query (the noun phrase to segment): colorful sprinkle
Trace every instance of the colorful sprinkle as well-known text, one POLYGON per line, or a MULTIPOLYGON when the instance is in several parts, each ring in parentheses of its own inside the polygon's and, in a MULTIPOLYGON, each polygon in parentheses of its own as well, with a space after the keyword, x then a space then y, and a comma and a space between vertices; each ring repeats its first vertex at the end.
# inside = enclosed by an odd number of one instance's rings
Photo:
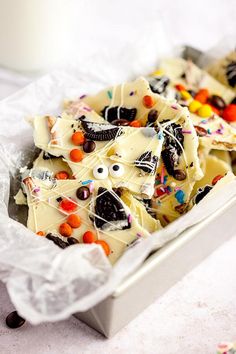
POLYGON ((163 138, 163 132, 161 131, 159 131, 157 135, 158 140, 162 140, 163 138))
POLYGON ((79 99, 82 99, 86 97, 88 95, 84 94, 80 96, 79 99))
POLYGON ((90 193, 93 193, 94 189, 94 182, 93 181, 89 183, 89 187, 90 193))
POLYGON ((183 130, 182 128, 182 133, 185 134, 192 134, 192 131, 190 130, 183 130))
POLYGON ((178 202, 178 203, 183 204, 185 200, 185 195, 184 191, 180 189, 181 190, 179 190, 175 193, 175 197, 178 202))
POLYGON ((94 181, 92 180, 84 180, 86 181, 81 181, 83 182, 80 184, 85 185, 92 183, 94 181))
POLYGON ((132 90, 129 95, 132 96, 135 94, 134 90, 133 92, 132 90))
POLYGON ((205 120, 201 120, 200 123, 205 124, 207 124, 208 120, 204 119, 205 120))
POLYGON ((138 238, 143 236, 141 235, 143 234, 138 233, 136 235, 138 238))
POLYGON ((129 214, 128 217, 128 223, 131 224, 132 218, 131 214, 129 214))
POLYGON ((164 183, 164 179, 165 171, 164 165, 163 164, 161 171, 161 178, 160 178, 162 185, 164 183))
POLYGON ((211 131, 208 127, 207 132, 210 136, 211 135, 211 131))
POLYGON ((111 91, 107 91, 107 96, 108 94, 109 99, 112 99, 112 92, 111 91))

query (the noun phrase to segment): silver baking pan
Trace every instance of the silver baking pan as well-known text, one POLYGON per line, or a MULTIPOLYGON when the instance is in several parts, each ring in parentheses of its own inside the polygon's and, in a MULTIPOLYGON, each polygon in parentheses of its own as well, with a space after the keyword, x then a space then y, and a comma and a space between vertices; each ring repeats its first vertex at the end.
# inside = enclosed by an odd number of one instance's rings
POLYGON ((107 337, 111 337, 134 318, 143 310, 171 287, 187 273, 197 265, 219 246, 232 237, 235 233, 234 216, 236 212, 236 197, 227 203, 223 208, 212 215, 202 222, 188 229, 174 240, 170 242, 147 258, 137 271, 126 279, 116 290, 113 294, 89 310, 83 313, 78 313, 74 316, 81 320, 107 337))
MULTIPOLYGON (((149 305, 165 292, 206 257, 235 233, 235 227, 233 221, 233 216, 236 212, 236 198, 230 201, 220 210, 215 213, 204 221, 190 228, 174 240, 170 242, 162 248, 149 256, 139 269, 125 280, 116 290, 113 294, 94 307, 87 311, 82 313, 76 313, 74 316, 107 337, 111 337, 127 324, 149 305)), ((182 57, 197 62, 202 54, 199 50, 185 45, 181 50, 182 57)))

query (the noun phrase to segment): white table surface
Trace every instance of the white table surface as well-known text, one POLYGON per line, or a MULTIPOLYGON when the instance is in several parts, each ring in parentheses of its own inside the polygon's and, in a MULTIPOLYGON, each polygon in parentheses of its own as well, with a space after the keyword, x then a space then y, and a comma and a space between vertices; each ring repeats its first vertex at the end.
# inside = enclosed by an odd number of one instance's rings
MULTIPOLYGON (((236 236, 216 251, 129 324, 114 337, 108 340, 73 317, 60 323, 44 324, 34 327, 27 323, 20 329, 10 330, 5 325, 5 316, 14 309, 11 303, 4 285, 0 282, 0 354, 42 354, 53 353, 68 354, 81 353, 106 354, 127 353, 144 354, 159 353, 163 354, 186 353, 190 354, 203 353, 208 354, 216 352, 217 344, 222 341, 236 341, 236 236)), ((213 45, 224 35, 231 34, 235 27, 236 10, 235 0, 181 1, 161 0, 154 5, 162 10, 168 30, 172 35, 173 44, 189 43, 203 49, 208 49, 213 45)), ((25 84, 27 80, 22 79, 16 82, 13 77, 3 76, 0 71, 0 99, 15 91, 25 84)), ((142 7, 150 11, 153 7, 148 6, 148 2, 143 2, 142 7)), ((223 225, 222 233, 227 226, 223 225)))

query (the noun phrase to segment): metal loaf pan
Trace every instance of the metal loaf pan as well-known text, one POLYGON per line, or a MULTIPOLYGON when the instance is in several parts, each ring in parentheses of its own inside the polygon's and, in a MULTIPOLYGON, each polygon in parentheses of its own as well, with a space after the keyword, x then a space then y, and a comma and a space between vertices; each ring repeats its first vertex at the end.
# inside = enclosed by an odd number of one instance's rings
MULTIPOLYGON (((233 236, 235 229, 233 221, 233 216, 236 212, 236 199, 233 199, 222 208, 204 221, 188 229, 174 240, 169 243, 146 259, 140 268, 120 285, 113 294, 97 305, 86 312, 74 314, 76 317, 107 337, 111 337, 134 318, 143 310, 171 287, 219 246, 233 236), (227 228, 223 227, 227 224, 227 228)), ((181 48, 181 56, 186 59, 190 59, 196 63, 202 54, 199 50, 189 46, 185 46, 181 48)))
POLYGON ((122 283, 113 294, 94 307, 85 312, 75 314, 75 317, 81 320, 107 337, 111 337, 116 333, 156 299, 164 293, 187 273, 197 265, 219 246, 232 237, 235 233, 235 228, 233 216, 236 212, 236 198, 231 200, 222 208, 202 222, 190 228, 175 239, 167 244, 162 248, 154 253, 141 265, 139 269, 122 283))

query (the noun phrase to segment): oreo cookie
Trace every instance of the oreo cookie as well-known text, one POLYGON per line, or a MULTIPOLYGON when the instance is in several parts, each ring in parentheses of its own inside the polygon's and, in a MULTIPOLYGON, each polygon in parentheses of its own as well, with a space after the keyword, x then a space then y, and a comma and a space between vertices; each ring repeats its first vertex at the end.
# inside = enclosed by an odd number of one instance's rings
POLYGON ((44 160, 46 160, 58 158, 58 157, 53 155, 49 153, 44 151, 43 154, 43 156, 42 156, 44 160))
POLYGON ((148 79, 149 85, 152 91, 153 92, 159 94, 160 94, 164 93, 170 81, 168 77, 164 76, 160 77, 158 77, 150 78, 148 79))
POLYGON ((229 85, 234 88, 236 85, 236 61, 233 61, 227 65, 226 70, 226 74, 227 80, 229 85))
POLYGON ((128 121, 130 122, 134 121, 137 114, 137 109, 135 108, 129 108, 117 106, 113 107, 105 106, 103 110, 101 111, 101 115, 109 122, 111 123, 116 120, 119 119, 123 119, 128 121))
MULTIPOLYGON (((175 123, 171 123, 164 128, 165 130, 163 131, 164 139, 164 147, 170 147, 170 146, 175 148, 177 153, 180 156, 182 154, 182 150, 181 145, 183 148, 184 140, 184 136, 182 132, 182 128, 181 125, 175 123)), ((169 120, 165 120, 161 122, 161 125, 163 125, 163 123, 167 123, 169 120)))
POLYGON ((99 187, 96 200, 95 208, 95 212, 96 216, 95 215, 94 222, 96 227, 102 230, 111 231, 129 229, 131 226, 128 216, 120 199, 113 191, 110 191, 103 187, 99 187))
POLYGON ((161 154, 162 159, 167 172, 170 176, 174 176, 176 167, 178 166, 179 160, 179 156, 175 147, 171 147, 171 146, 162 151, 161 154))
POLYGON ((158 157, 154 155, 153 156, 151 151, 146 151, 148 152, 143 153, 134 163, 136 167, 142 170, 147 173, 152 174, 154 174, 156 169, 158 158, 158 157))
POLYGON ((209 185, 204 186, 203 188, 199 188, 197 192, 195 197, 194 198, 194 204, 198 204, 211 190, 213 187, 209 185))
POLYGON ((123 132, 121 127, 114 127, 114 126, 110 124, 106 124, 91 122, 85 121, 87 120, 82 120, 81 122, 82 126, 86 133, 85 134, 86 139, 96 141, 106 141, 113 140, 120 136, 123 132))

